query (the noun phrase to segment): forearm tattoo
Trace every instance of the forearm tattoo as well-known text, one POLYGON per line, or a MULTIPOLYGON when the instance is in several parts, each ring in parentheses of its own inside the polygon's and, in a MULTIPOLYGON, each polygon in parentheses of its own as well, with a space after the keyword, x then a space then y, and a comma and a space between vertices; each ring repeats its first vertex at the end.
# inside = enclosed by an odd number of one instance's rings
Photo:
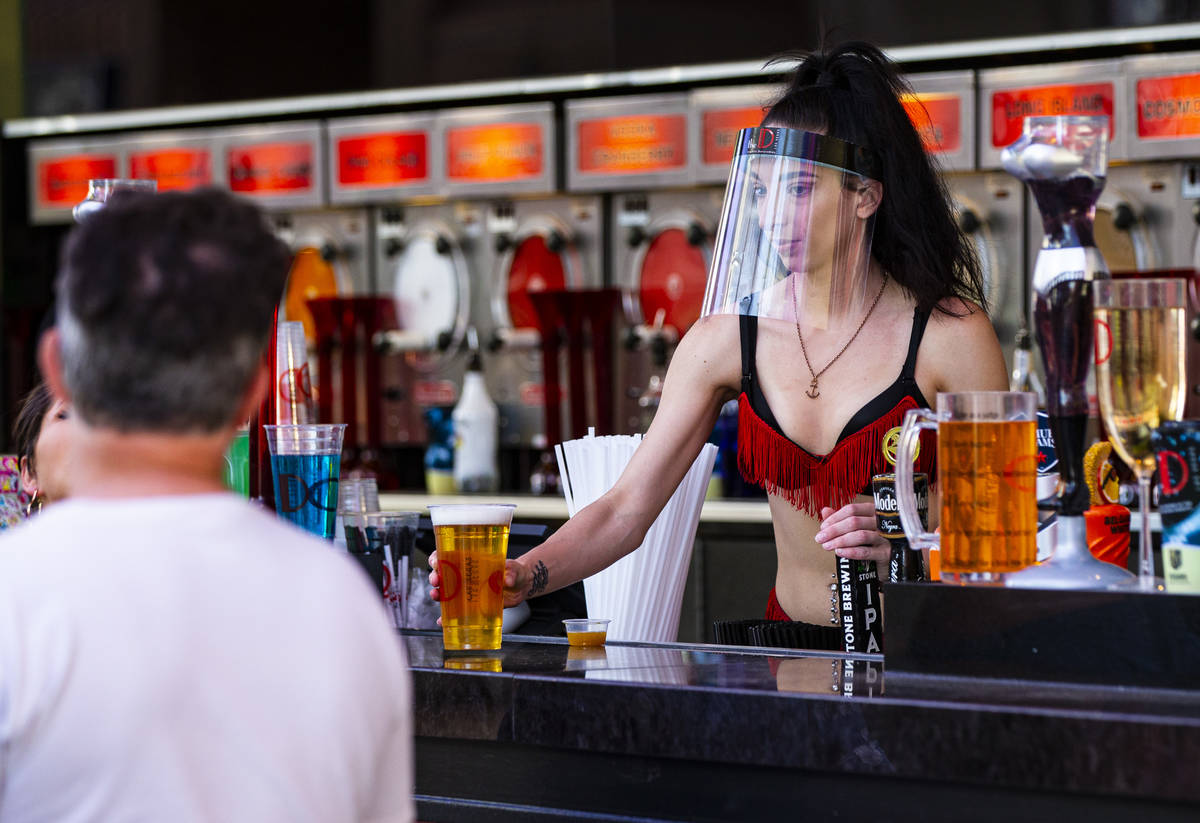
POLYGON ((532 574, 532 582, 527 596, 532 597, 536 596, 545 590, 548 583, 548 570, 544 563, 538 560, 532 574))

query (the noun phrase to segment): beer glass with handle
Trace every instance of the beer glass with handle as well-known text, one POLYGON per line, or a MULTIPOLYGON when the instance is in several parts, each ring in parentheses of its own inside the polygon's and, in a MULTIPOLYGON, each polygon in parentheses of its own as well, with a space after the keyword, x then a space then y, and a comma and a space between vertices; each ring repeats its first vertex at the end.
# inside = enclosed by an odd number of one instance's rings
MULTIPOLYGON (((1110 443, 1137 475, 1140 501, 1139 564, 1138 587, 1144 591, 1163 591, 1163 581, 1155 576, 1149 520, 1151 478, 1155 468, 1155 455, 1150 436, 1162 421, 1182 419, 1186 394, 1185 348, 1186 344, 1186 281, 1182 279, 1127 279, 1097 282, 1094 289, 1097 384, 1100 412, 1110 443)), ((1134 580, 1118 581, 1129 585, 1134 580)))
POLYGON ((1032 564, 1036 556, 1036 395, 1022 392, 975 391, 937 394, 937 412, 919 408, 907 412, 896 455, 896 492, 902 526, 912 548, 940 548, 942 581, 961 584, 1004 585, 1008 575, 1032 564), (938 484, 941 495, 940 535, 926 532, 920 519, 914 494, 912 463, 920 431, 935 428, 939 431, 937 450, 938 484))

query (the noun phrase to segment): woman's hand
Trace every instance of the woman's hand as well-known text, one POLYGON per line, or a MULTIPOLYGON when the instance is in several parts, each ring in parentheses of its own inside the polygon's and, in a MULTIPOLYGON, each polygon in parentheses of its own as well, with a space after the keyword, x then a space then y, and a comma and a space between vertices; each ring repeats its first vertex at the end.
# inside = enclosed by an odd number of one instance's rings
POLYGON ((820 510, 821 524, 814 538, 825 550, 834 552, 837 556, 860 560, 874 560, 878 562, 888 562, 890 555, 890 544, 877 530, 874 506, 873 502, 850 503, 837 510, 827 507, 820 510))
MULTIPOLYGON (((531 575, 517 560, 506 560, 504 580, 503 601, 504 608, 509 608, 515 606, 524 601, 530 593, 531 583, 531 575)), ((429 565, 431 569, 429 576, 430 589, 428 594, 432 600, 440 601, 442 580, 438 565, 437 552, 435 551, 429 555, 429 565)), ((439 617, 439 626, 441 621, 439 617)))

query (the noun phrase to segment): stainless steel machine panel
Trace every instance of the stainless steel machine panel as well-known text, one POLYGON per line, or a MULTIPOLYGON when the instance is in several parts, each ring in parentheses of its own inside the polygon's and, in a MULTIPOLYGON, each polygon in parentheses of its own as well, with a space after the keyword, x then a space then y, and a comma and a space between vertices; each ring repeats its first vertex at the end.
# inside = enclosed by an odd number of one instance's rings
POLYGON ((942 169, 954 172, 975 170, 976 162, 976 105, 974 73, 969 71, 914 74, 906 77, 914 93, 913 97, 904 99, 903 103, 929 152, 937 157, 942 169))
POLYGON ((87 197, 89 179, 123 177, 127 176, 126 147, 121 141, 106 139, 59 139, 30 142, 27 149, 28 165, 29 213, 32 224, 68 223, 72 221, 72 208, 87 197))
POLYGON ((991 319, 1005 356, 1006 363, 1011 369, 1017 331, 1027 325, 1029 303, 1025 259, 1024 186, 1016 179, 1002 172, 950 173, 946 178, 960 227, 972 242, 982 267, 985 293, 988 300, 991 319))
POLYGON ((1024 117, 1038 115, 1108 115, 1111 123, 1109 161, 1119 161, 1127 157, 1127 129, 1123 124, 1121 112, 1126 109, 1126 87, 1120 72, 1120 62, 1115 60, 1097 60, 979 71, 978 122, 979 145, 978 166, 984 169, 1000 168, 1000 152, 1020 135, 1024 117))
POLYGON ((727 179, 739 129, 759 126, 765 111, 781 94, 783 87, 778 83, 749 85, 695 90, 689 93, 689 118, 690 152, 693 159, 694 181, 701 184, 716 183, 724 184, 727 179))
POLYGON ((137 179, 156 179, 159 192, 190 189, 221 184, 221 164, 215 130, 190 130, 180 131, 135 133, 122 138, 126 147, 127 171, 129 177, 137 179))
POLYGON ((688 97, 683 94, 624 96, 615 99, 568 101, 566 105, 567 189, 571 191, 610 191, 651 187, 686 185, 692 181, 694 161, 688 147, 688 97))
POLYGON ((325 164, 323 160, 324 142, 321 125, 318 120, 270 125, 242 127, 221 131, 217 138, 221 149, 223 185, 233 192, 250 198, 264 208, 293 210, 319 208, 325 205, 325 164))
POLYGON ((378 281, 377 293, 391 299, 395 306, 395 329, 386 333, 382 398, 384 445, 418 445, 427 441, 422 413, 433 407, 452 407, 458 400, 468 356, 465 346, 468 330, 478 316, 484 285, 478 257, 482 232, 482 208, 468 203, 387 206, 375 210, 374 262, 378 281))
POLYGON ((488 391, 500 409, 500 445, 543 448, 546 444, 543 404, 544 381, 538 332, 529 292, 599 288, 602 284, 602 203, 598 196, 497 200, 489 204, 485 218, 486 231, 479 258, 488 284, 490 310, 479 318, 481 339, 489 343, 484 359, 488 391), (539 263, 550 264, 540 271, 539 263))
POLYGON ((331 202, 336 205, 371 203, 389 204, 401 200, 432 195, 441 188, 442 148, 436 136, 436 117, 432 114, 403 114, 329 120, 326 129, 328 141, 326 152, 331 202))
POLYGON ((699 317, 712 253, 713 239, 722 208, 723 190, 719 188, 643 192, 614 195, 609 238, 615 285, 620 289, 625 330, 617 360, 617 387, 615 424, 619 433, 632 433, 645 428, 638 402, 653 371, 661 372, 663 364, 655 364, 654 351, 660 346, 665 355, 699 317))
POLYGON ((553 193, 556 189, 557 133, 555 127, 553 103, 532 103, 515 105, 475 107, 445 111, 437 115, 435 156, 440 159, 436 176, 441 194, 455 198, 498 197, 507 198, 519 195, 553 193))

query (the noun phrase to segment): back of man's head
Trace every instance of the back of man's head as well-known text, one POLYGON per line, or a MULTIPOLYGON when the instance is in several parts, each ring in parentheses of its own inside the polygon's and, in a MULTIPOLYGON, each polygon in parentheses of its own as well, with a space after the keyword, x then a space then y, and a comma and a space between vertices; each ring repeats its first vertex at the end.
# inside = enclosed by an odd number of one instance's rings
POLYGON ((273 310, 281 297, 291 260, 286 247, 270 232, 259 209, 216 189, 189 193, 131 194, 115 198, 70 233, 63 250, 58 283, 58 319, 63 377, 77 415, 90 425, 127 432, 206 433, 230 424, 249 386, 270 332, 273 310))

